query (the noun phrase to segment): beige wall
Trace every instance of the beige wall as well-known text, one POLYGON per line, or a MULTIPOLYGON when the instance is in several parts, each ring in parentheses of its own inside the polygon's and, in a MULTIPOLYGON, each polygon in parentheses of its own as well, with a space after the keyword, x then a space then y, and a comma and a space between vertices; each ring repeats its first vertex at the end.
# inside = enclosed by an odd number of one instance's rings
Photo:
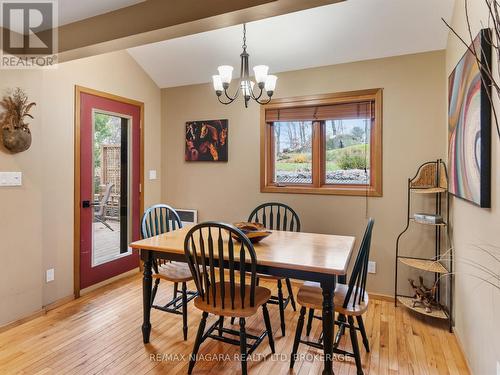
MULTIPOLYGON (((479 270, 464 265, 469 260, 473 260, 500 273, 500 262, 496 262, 490 257, 486 257, 475 246, 494 246, 498 255, 500 255, 500 205, 499 200, 500 194, 499 165, 500 157, 499 137, 494 129, 492 133, 492 209, 482 209, 462 200, 456 198, 452 199, 452 211, 453 237, 456 259, 456 281, 455 306, 456 332, 463 346, 470 368, 474 374, 497 374, 497 364, 500 360, 500 341, 499 337, 500 327, 500 291, 475 278, 476 276, 485 277, 479 270)), ((465 47, 450 33, 446 54, 446 72, 450 74, 465 51, 465 47)), ((473 36, 477 35, 483 20, 483 25, 487 24, 488 14, 483 1, 469 1, 470 15, 472 26, 473 36)), ((452 24, 458 33, 464 37, 468 35, 465 21, 464 0, 457 0, 453 17, 452 24)), ((494 104, 499 108, 498 101, 494 104)))
MULTIPOLYGON (((118 52, 61 64, 57 69, 46 71, 0 71, 0 90, 18 86, 24 88, 37 105, 34 111, 35 119, 32 123, 33 145, 27 152, 16 155, 0 152, 0 171, 23 171, 24 186, 17 188, 0 188, 0 232, 3 260, 0 275, 0 299, 9 303, 0 309, 0 325, 27 315, 56 300, 72 294, 73 290, 73 190, 74 86, 80 85, 145 102, 145 170, 157 169, 161 178, 161 155, 160 90, 126 52, 118 52), (55 282, 45 283, 45 270, 49 268, 55 268, 55 282)), ((160 201, 161 180, 151 181, 145 180, 145 205, 160 201)))
MULTIPOLYGON (((31 121, 31 130, 34 141, 31 148, 25 152, 14 156, 7 155, 4 149, 0 147, 0 171, 23 171, 23 186, 14 188, 0 188, 0 254, 2 258, 0 272, 0 325, 16 319, 41 308, 43 295, 42 274, 42 217, 41 213, 42 201, 42 181, 41 165, 42 145, 40 141, 43 131, 39 107, 32 111, 35 115, 35 120, 31 121)), ((2 93, 6 87, 21 87, 25 88, 30 99, 39 103, 41 99, 42 82, 40 72, 0 71, 0 89, 2 93)))
MULTIPOLYGON (((227 107, 219 104, 209 84, 166 89, 162 90, 163 130, 163 173, 165 177, 162 193, 162 200, 177 207, 199 209, 199 220, 213 219, 233 222, 246 218, 253 207, 264 201, 277 200, 291 205, 297 210, 303 223, 303 230, 326 233, 361 235, 365 224, 365 198, 359 197, 277 194, 261 194, 259 186, 259 106, 252 103, 247 110, 240 101, 227 107), (229 118, 229 163, 188 163, 184 161, 184 130, 186 120, 229 118)), ((445 99, 442 94, 445 88, 444 55, 442 51, 303 70, 279 74, 277 97, 286 97, 376 88, 384 88, 383 161, 384 197, 369 199, 369 215, 376 219, 373 242, 372 259, 377 262, 377 274, 369 277, 369 289, 386 294, 393 294, 395 239, 404 226, 406 205, 406 182, 420 163, 445 156, 445 99)), ((416 246, 414 241, 408 249, 416 246)))

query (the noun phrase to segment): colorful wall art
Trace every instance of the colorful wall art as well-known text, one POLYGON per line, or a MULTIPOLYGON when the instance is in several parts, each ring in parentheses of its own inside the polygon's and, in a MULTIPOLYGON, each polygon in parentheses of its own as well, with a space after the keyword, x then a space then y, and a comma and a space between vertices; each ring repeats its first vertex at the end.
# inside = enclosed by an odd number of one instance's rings
POLYGON ((213 120, 186 122, 185 151, 185 161, 211 161, 228 162, 228 120, 213 120))
POLYGON ((471 50, 476 52, 482 63, 491 64, 491 47, 488 41, 490 37, 490 31, 486 29, 481 31, 449 77, 448 94, 449 98, 448 115, 448 129, 449 189, 450 193, 458 197, 474 203, 482 207, 490 207, 491 170, 491 103, 489 98, 490 86, 488 77, 482 73, 479 65, 471 50))

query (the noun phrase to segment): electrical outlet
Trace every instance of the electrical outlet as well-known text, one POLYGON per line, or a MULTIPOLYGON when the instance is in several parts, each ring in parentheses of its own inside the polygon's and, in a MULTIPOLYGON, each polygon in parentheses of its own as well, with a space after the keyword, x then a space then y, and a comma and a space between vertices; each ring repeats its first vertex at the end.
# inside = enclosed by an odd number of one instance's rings
POLYGON ((375 274, 376 272, 376 262, 372 261, 369 261, 368 264, 368 273, 375 274))
POLYGON ((48 269, 46 272, 46 281, 47 283, 53 281, 54 281, 55 277, 55 272, 53 268, 52 269, 48 269))

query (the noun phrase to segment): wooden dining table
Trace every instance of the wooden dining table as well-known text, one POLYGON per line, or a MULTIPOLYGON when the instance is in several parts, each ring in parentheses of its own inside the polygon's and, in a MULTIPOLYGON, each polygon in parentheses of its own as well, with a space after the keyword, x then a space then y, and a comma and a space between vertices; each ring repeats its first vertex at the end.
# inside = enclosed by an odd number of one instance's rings
MULTIPOLYGON (((293 279, 318 282, 321 286, 323 298, 322 321, 323 326, 324 366, 323 374, 333 374, 334 305, 333 299, 337 278, 346 274, 355 241, 355 237, 299 232, 274 231, 271 235, 253 246, 257 257, 257 273, 286 277, 293 279)), ((152 286, 152 267, 154 258, 182 262, 186 262, 184 250, 184 239, 192 225, 177 230, 131 243, 132 249, 139 249, 144 263, 143 280, 143 319, 142 330, 144 344, 150 341, 151 324, 150 318, 152 286)))

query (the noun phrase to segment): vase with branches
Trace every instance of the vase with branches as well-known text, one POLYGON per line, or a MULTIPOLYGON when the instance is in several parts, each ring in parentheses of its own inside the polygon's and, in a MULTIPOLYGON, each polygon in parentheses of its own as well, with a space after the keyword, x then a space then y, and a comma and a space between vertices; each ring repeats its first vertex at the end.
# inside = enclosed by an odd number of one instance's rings
POLYGON ((37 104, 33 102, 29 102, 27 95, 22 89, 16 88, 3 97, 0 103, 3 111, 0 115, 0 126, 2 130, 2 134, 3 144, 7 150, 16 153, 27 150, 31 145, 31 132, 29 128, 29 124, 26 121, 27 117, 33 119, 33 117, 30 113, 31 109, 37 104))

